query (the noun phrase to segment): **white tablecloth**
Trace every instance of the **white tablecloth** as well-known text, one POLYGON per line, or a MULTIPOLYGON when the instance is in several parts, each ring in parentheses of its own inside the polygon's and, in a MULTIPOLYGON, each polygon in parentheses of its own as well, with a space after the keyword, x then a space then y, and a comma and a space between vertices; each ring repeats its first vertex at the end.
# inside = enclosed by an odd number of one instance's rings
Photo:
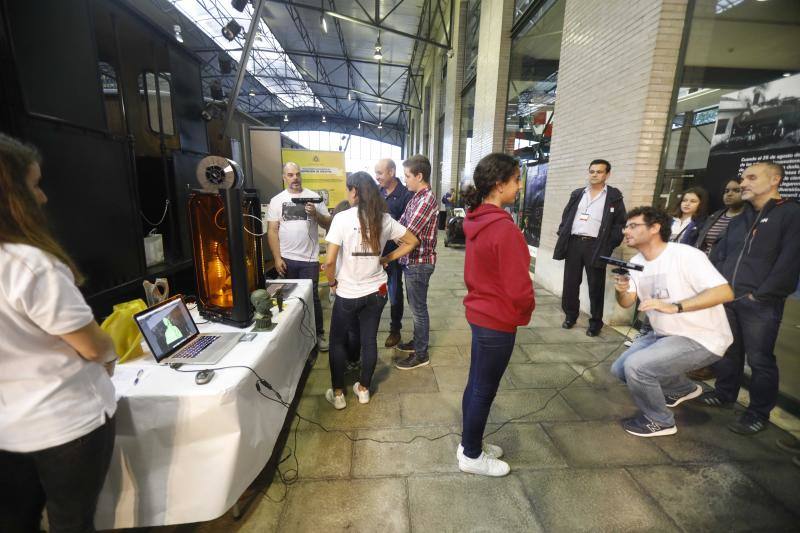
MULTIPOLYGON (((120 365, 113 379, 119 399, 116 417, 116 441, 110 469, 98 503, 95 526, 100 529, 177 524, 215 519, 229 510, 269 460, 288 409, 260 396, 255 388, 256 378, 249 370, 242 368, 221 369, 226 366, 243 365, 251 367, 277 390, 285 401, 291 403, 306 360, 316 341, 311 281, 307 280, 288 280, 299 284, 287 299, 284 310, 275 320, 278 324, 272 332, 259 333, 252 342, 240 343, 217 364, 207 367, 218 369, 209 384, 196 385, 194 373, 180 373, 168 367, 156 365, 150 354, 124 365, 120 365), (132 384, 140 369, 144 370, 137 385, 132 384)), ((226 332, 242 330, 211 322, 197 325, 202 332, 226 332)), ((186 365, 182 370, 200 368, 186 365)))

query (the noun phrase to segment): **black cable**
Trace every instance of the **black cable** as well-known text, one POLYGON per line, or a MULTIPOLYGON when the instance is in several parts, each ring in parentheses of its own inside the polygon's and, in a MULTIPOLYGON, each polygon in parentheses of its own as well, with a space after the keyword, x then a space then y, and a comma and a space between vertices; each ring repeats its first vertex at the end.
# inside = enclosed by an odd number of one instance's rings
MULTIPOLYGON (((296 453, 297 447, 297 434, 301 420, 319 428, 326 433, 340 433, 353 443, 365 441, 381 444, 410 444, 419 439, 433 442, 452 435, 461 436, 459 432, 452 431, 433 437, 422 435, 415 435, 407 440, 381 440, 368 437, 351 437, 346 430, 338 429, 330 429, 318 422, 302 415, 295 410, 294 414, 297 419, 294 430, 293 445, 286 457, 280 460, 276 468, 279 478, 286 488, 280 500, 275 500, 265 493, 269 486, 262 492, 269 500, 278 503, 283 502, 288 493, 289 486, 299 480, 299 460, 296 453), (282 472, 278 466, 293 456, 295 463, 295 467, 282 472)), ((624 343, 628 336, 634 328, 631 323, 622 341, 600 360, 586 367, 569 381, 557 389, 544 403, 541 407, 502 422, 498 427, 488 433, 484 433, 483 438, 496 434, 508 424, 534 415, 546 409, 553 399, 579 379, 583 377, 586 372, 595 368, 606 362, 624 343)), ((214 370, 222 370, 230 368, 244 368, 253 373, 257 378, 256 389, 259 395, 290 410, 292 406, 285 401, 273 387, 252 368, 244 365, 231 366, 215 368, 214 370), (276 398, 261 390, 262 385, 275 394, 276 398)), ((179 372, 195 373, 203 370, 181 370, 172 368, 179 372)), ((303 303, 305 311, 309 310, 306 303, 301 297, 297 297, 303 303)))
POLYGON ((300 328, 300 332, 305 336, 316 343, 317 339, 316 331, 311 329, 306 323, 305 319, 307 313, 309 317, 313 316, 306 301, 302 297, 298 296, 290 296, 283 301, 287 301, 294 298, 298 300, 302 303, 303 307, 303 320, 301 320, 300 328))

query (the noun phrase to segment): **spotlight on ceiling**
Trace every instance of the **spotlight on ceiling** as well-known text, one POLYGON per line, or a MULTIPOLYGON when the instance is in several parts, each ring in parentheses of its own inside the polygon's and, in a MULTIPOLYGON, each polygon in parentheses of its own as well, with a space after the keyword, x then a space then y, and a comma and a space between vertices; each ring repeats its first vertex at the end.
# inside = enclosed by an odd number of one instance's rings
POLYGON ((283 120, 283 122, 289 122, 288 116, 289 115, 285 114, 283 120))
POLYGON ((231 19, 228 23, 222 30, 222 34, 227 40, 232 41, 237 37, 242 30, 242 26, 238 24, 235 20, 231 19))
POLYGON ((382 50, 382 46, 380 40, 380 35, 379 33, 374 49, 374 56, 373 54, 374 59, 379 61, 383 59, 382 50))
POLYGON ((182 30, 180 25, 176 23, 173 27, 174 33, 175 38, 177 42, 182 43, 184 42, 182 35, 182 30))
POLYGON ((786 72, 782 74, 782 77, 790 77, 791 75, 791 73, 790 72, 786 72))
POLYGON ((242 13, 247 4, 249 0, 232 0, 231 4, 233 8, 242 13))
POLYGON ((358 124, 358 129, 362 129, 362 124, 360 121, 358 124))
POLYGON ((322 115, 321 123, 322 121, 322 123, 326 123, 326 116, 324 115, 322 115))
POLYGON ((348 101, 352 101, 352 94, 349 90, 348 93, 348 101))
POLYGON ((326 20, 324 16, 325 15, 321 16, 321 26, 324 32, 324 33, 328 33, 328 29, 326 20))
POLYGON ((378 102, 377 105, 378 108, 382 108, 382 103, 380 102, 378 102))
POLYGON ((256 95, 255 90, 251 89, 248 92, 248 96, 251 97, 257 96, 256 95))
POLYGON ((379 122, 378 127, 377 125, 378 129, 382 129, 382 122, 379 122))
POLYGON ((221 118, 223 110, 221 106, 215 103, 210 102, 206 104, 200 114, 202 119, 207 122, 209 122, 214 119, 221 118))
POLYGON ((210 83, 209 88, 211 97, 215 100, 222 100, 224 97, 224 93, 221 84, 219 80, 214 80, 210 83))
POLYGON ((226 58, 219 55, 218 60, 219 67, 222 74, 230 74, 233 70, 233 64, 231 59, 226 58))

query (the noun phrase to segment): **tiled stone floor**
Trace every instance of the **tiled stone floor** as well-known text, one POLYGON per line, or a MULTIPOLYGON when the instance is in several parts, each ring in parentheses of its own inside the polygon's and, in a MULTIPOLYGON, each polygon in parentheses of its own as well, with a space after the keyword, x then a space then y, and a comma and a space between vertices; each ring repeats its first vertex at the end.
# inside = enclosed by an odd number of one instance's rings
MULTIPOLYGON (((739 437, 724 428, 735 412, 684 404, 676 409, 678 435, 642 440, 621 430, 618 419, 635 412, 626 390, 608 374, 609 363, 623 350, 621 335, 608 326, 597 339, 584 336, 585 317, 570 331, 562 330, 558 298, 538 287, 537 307, 530 325, 519 330, 517 345, 490 415, 489 440, 502 446, 513 472, 505 478, 491 479, 459 473, 455 459, 461 415, 460 402, 469 364, 470 334, 463 312, 463 249, 441 248, 429 295, 431 322, 431 366, 401 373, 390 366, 395 351, 380 349, 372 402, 360 406, 349 393, 345 411, 335 411, 321 396, 330 385, 327 356, 320 356, 309 374, 297 411, 333 431, 327 432, 301 421, 296 435, 290 433, 282 457, 294 453, 299 463, 296 481, 285 487, 277 474, 267 486, 264 472, 247 493, 253 501, 240 521, 233 520, 230 513, 212 522, 149 529, 155 532, 270 531, 442 532, 456 531, 799 531, 800 519, 800 469, 773 442, 788 435, 776 426, 753 437, 739 437)), ((389 326, 387 308, 377 340, 382 347, 389 326)), ((293 476, 291 458, 279 466, 285 477, 293 476)), ((408 310, 403 334, 412 331, 408 310)))

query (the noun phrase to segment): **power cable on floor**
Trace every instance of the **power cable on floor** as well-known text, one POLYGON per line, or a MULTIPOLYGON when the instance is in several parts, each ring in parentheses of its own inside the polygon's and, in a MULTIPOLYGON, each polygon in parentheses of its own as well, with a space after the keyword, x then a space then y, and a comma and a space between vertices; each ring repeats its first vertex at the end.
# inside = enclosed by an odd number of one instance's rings
MULTIPOLYGON (((433 437, 422 435, 416 435, 406 440, 384 440, 367 437, 352 437, 347 430, 328 428, 318 421, 305 417, 295 410, 294 414, 298 419, 293 432, 293 448, 289 448, 289 453, 280 460, 276 468, 279 478, 285 489, 283 495, 279 500, 275 500, 266 493, 268 486, 262 492, 269 500, 275 503, 282 503, 287 496, 289 487, 300 479, 300 467, 297 455, 297 437, 300 421, 304 421, 319 428, 326 433, 340 433, 353 443, 362 442, 372 442, 380 444, 410 444, 419 439, 433 442, 452 435, 461 437, 461 433, 452 431, 433 437), (294 459, 295 467, 284 471, 280 471, 280 465, 290 459, 294 459)), ((496 434, 508 424, 535 415, 547 408, 551 401, 562 392, 584 376, 586 372, 596 368, 609 360, 614 353, 621 348, 633 329, 633 324, 628 329, 622 341, 600 360, 586 367, 564 385, 555 389, 554 393, 539 407, 533 410, 506 420, 493 430, 484 434, 483 438, 496 434)), ((262 378, 253 368, 243 365, 216 368, 213 370, 222 370, 230 368, 243 368, 248 370, 256 376, 255 388, 260 395, 266 399, 279 404, 290 410, 292 405, 285 401, 269 382, 262 378), (275 398, 263 391, 262 387, 275 394, 275 398)), ((175 369, 180 372, 194 373, 201 370, 183 370, 175 369)), ((301 299, 305 309, 309 309, 307 304, 301 299)))

